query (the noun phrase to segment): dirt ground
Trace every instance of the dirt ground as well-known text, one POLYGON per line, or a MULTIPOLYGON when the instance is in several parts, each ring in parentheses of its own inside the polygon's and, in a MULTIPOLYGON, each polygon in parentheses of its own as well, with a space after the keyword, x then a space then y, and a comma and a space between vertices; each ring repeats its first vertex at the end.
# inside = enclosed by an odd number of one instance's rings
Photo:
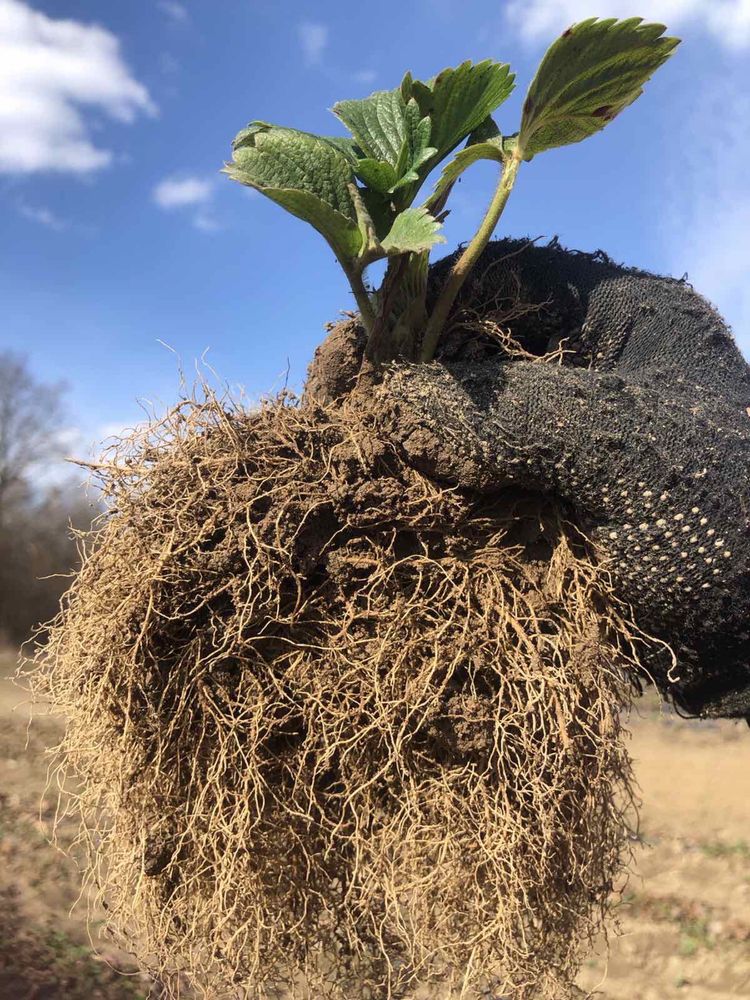
MULTIPOLYGON (((23 693, 6 678, 15 671, 15 655, 0 651, 0 1000, 142 1000, 159 996, 161 992, 136 970, 128 957, 97 936, 97 920, 87 929, 86 906, 80 904, 71 911, 80 894, 80 880, 75 864, 47 841, 49 825, 54 815, 54 796, 43 797, 47 781, 47 759, 44 750, 58 740, 62 726, 49 719, 36 719, 30 726, 28 706, 22 705, 23 693)), ((72 839, 74 829, 63 823, 59 833, 62 844, 72 839)))
POLYGON ((725 1000, 750 997, 750 730, 744 722, 684 720, 661 708, 656 698, 649 695, 640 702, 639 715, 631 720, 632 738, 630 748, 642 797, 641 844, 636 846, 634 870, 620 911, 622 935, 613 941, 608 964, 593 956, 586 964, 579 981, 588 991, 598 987, 608 1000, 725 1000))
MULTIPOLYGON (((608 963, 598 954, 588 960, 579 980, 582 988, 608 1000, 720 1000, 750 997, 750 731, 744 723, 683 721, 660 707, 656 699, 648 696, 633 719, 631 749, 642 794, 641 843, 634 845, 635 864, 621 911, 621 935, 613 940, 608 963)), ((0 1000, 144 1000, 161 996, 161 989, 136 972, 127 957, 97 935, 97 919, 87 931, 84 905, 72 908, 80 893, 75 865, 47 843, 45 831, 54 811, 51 800, 40 805, 48 771, 44 749, 55 742, 60 728, 49 720, 36 720, 30 728, 20 692, 7 679, 15 667, 13 655, 0 653, 0 1000)), ((62 841, 73 833, 63 825, 62 841)))

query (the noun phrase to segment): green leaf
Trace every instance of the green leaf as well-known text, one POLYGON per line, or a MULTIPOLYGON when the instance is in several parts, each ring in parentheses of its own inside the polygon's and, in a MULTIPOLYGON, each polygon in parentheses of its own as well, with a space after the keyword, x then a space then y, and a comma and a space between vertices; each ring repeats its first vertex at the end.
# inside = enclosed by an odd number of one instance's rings
POLYGON ((356 165, 359 155, 354 140, 348 137, 330 136, 322 136, 321 139, 341 152, 345 156, 352 166, 356 165))
POLYGON ((397 181, 397 175, 395 169, 387 162, 369 158, 357 160, 355 171, 357 175, 367 187, 382 194, 389 193, 397 181))
POLYGON ((405 106, 405 115, 406 131, 405 138, 396 167, 396 172, 398 179, 393 191, 419 180, 419 168, 437 153, 436 147, 430 145, 431 131, 431 121, 428 116, 422 117, 418 103, 413 99, 409 99, 405 106))
POLYGON ((428 211, 424 206, 407 208, 397 216, 390 231, 382 243, 382 247, 389 256, 402 253, 426 251, 436 244, 445 242, 445 238, 438 231, 443 227, 428 211))
POLYGON ((287 128, 273 126, 263 122, 255 122, 239 133, 233 144, 233 162, 224 169, 232 179, 258 190, 298 217, 314 226, 327 240, 339 257, 351 258, 356 256, 362 244, 356 209, 351 192, 354 177, 352 164, 346 150, 338 141, 287 128))
POLYGON ((293 189, 280 189, 264 188, 263 193, 294 215, 310 224, 327 240, 338 257, 343 260, 356 258, 362 247, 363 239, 359 226, 333 210, 325 203, 309 192, 293 189))
POLYGON ((358 175, 367 186, 380 193, 396 195, 394 202, 396 209, 410 205, 423 179, 433 166, 473 131, 512 92, 514 79, 507 65, 487 60, 475 65, 468 61, 453 69, 445 69, 429 82, 415 81, 408 72, 399 87, 391 91, 379 91, 362 100, 338 102, 333 110, 353 134, 355 142, 364 155, 355 168, 358 175))
POLYGON ((597 132, 640 96, 644 84, 669 57, 680 39, 664 36, 665 26, 658 24, 648 24, 638 17, 624 20, 591 18, 570 27, 547 51, 531 84, 524 104, 519 145, 526 159, 550 148, 578 142, 597 132))
POLYGON ((378 239, 382 240, 389 232, 398 213, 394 210, 390 196, 379 192, 366 186, 360 193, 368 213, 373 222, 378 239))
POLYGON ((422 115, 431 117, 432 125, 430 142, 437 150, 433 163, 438 162, 479 126, 512 93, 515 78, 508 65, 489 60, 474 64, 469 60, 454 68, 446 68, 429 82, 414 81, 407 74, 401 88, 417 101, 422 115))
POLYGON ((357 162, 357 173, 367 185, 382 193, 394 191, 418 179, 417 169, 436 152, 429 144, 431 126, 429 118, 422 117, 416 100, 405 100, 399 87, 391 91, 379 91, 364 99, 338 102, 332 110, 352 132, 356 144, 365 156, 357 162))
POLYGON ((388 163, 395 169, 406 137, 406 104, 399 89, 388 91, 379 91, 362 100, 347 100, 336 103, 332 110, 350 130, 355 140, 367 158, 388 163))

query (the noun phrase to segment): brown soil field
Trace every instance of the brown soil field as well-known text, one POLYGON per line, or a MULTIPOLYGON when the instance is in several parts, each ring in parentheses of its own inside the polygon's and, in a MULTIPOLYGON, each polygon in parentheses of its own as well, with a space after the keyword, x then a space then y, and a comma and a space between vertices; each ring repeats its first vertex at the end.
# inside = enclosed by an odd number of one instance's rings
MULTIPOLYGON (((687 721, 678 718, 651 696, 645 697, 632 717, 630 751, 635 761, 642 801, 640 842, 634 843, 633 870, 620 907, 620 934, 612 939, 608 962, 597 953, 586 962, 579 981, 584 993, 610 1000, 722 1000, 750 997, 750 731, 744 723, 687 721)), ((144 1000, 161 996, 161 988, 136 972, 128 957, 99 936, 97 913, 87 928, 85 905, 79 901, 80 883, 74 863, 47 842, 55 801, 43 795, 47 779, 46 747, 55 743, 61 727, 49 719, 37 719, 30 725, 22 694, 8 679, 15 669, 14 655, 0 653, 0 1000, 144 1000)), ((74 833, 64 823, 59 833, 62 843, 74 833)))

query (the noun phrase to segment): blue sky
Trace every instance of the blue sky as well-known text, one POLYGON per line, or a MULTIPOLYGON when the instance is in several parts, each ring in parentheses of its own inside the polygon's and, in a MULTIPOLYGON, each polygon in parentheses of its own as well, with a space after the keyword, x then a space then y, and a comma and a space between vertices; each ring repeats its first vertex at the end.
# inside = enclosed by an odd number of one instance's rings
MULTIPOLYGON (((38 378, 68 382, 70 448, 82 452, 89 440, 142 419, 141 399, 165 406, 178 395, 178 356, 190 378, 197 358, 204 355, 219 375, 254 398, 289 381, 298 386, 325 323, 354 302, 327 246, 314 232, 269 202, 218 174, 234 134, 253 117, 324 133, 341 131, 327 109, 337 100, 396 85, 406 68, 423 77, 469 57, 509 60, 518 75, 517 91, 497 115, 504 131, 515 131, 525 89, 546 46, 568 24, 589 15, 642 15, 664 22, 685 41, 638 102, 597 137, 575 147, 549 152, 524 167, 499 233, 558 237, 571 248, 602 248, 619 260, 678 276, 685 273, 727 316, 744 351, 750 354, 750 126, 750 0, 648 0, 516 0, 464 3, 442 0, 382 1, 376 5, 265 0, 130 0, 126 4, 89 0, 0 0, 0 346, 24 352, 38 378)), ((446 252, 473 233, 494 182, 493 168, 482 164, 458 188, 446 227, 446 252)))

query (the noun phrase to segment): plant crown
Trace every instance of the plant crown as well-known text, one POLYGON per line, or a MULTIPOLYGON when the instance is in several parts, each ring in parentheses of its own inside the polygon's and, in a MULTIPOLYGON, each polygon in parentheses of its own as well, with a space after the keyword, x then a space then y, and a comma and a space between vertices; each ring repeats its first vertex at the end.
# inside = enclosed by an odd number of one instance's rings
POLYGON ((315 228, 331 246, 352 287, 368 335, 367 354, 376 364, 397 357, 431 359, 459 289, 492 235, 512 189, 520 164, 551 148, 576 143, 601 130, 640 95, 644 84, 680 42, 663 34, 666 28, 635 17, 622 20, 589 18, 568 28, 547 50, 525 97, 519 131, 504 136, 491 116, 513 91, 515 78, 509 66, 489 59, 445 69, 428 81, 415 80, 408 71, 397 89, 376 92, 363 99, 339 101, 332 109, 352 137, 322 136, 255 120, 234 139, 232 161, 223 168, 232 179, 256 189, 315 228), (440 231, 453 185, 467 168, 483 158, 498 162, 502 174, 480 228, 458 259, 428 316, 427 307, 427 274, 430 249, 445 240, 440 231), (379 290, 368 289, 364 277, 368 264, 388 258, 384 280, 379 290), (414 203, 429 173, 450 155, 429 196, 420 204, 414 203))

